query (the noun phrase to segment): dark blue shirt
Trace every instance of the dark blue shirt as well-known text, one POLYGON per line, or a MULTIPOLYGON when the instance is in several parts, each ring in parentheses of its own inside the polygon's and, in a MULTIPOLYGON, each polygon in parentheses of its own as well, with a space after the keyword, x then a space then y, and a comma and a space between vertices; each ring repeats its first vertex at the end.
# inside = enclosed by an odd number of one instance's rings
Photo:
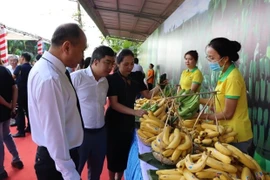
POLYGON ((19 95, 20 97, 20 95, 27 96, 27 86, 28 76, 30 71, 32 67, 29 63, 24 63, 24 64, 17 66, 13 74, 16 76, 16 82, 18 87, 19 95))

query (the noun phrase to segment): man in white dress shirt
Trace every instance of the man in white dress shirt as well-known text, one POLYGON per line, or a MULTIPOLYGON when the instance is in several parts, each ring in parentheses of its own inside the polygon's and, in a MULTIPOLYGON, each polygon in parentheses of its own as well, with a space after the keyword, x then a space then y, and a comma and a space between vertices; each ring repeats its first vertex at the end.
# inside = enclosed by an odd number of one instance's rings
POLYGON ((105 46, 98 46, 94 51, 91 58, 90 65, 88 68, 76 71, 71 73, 71 77, 73 85, 76 90, 79 99, 84 125, 84 138, 83 143, 79 149, 80 161, 79 165, 78 172, 81 173, 83 169, 86 162, 88 166, 88 180, 99 180, 101 175, 104 161, 106 153, 106 133, 104 115, 104 105, 106 104, 106 100, 108 88, 108 83, 106 78, 109 74, 113 68, 115 60, 115 54, 113 50, 109 47, 105 46))
POLYGON ((75 68, 84 56, 84 51, 87 46, 87 41, 84 33, 77 24, 69 23, 59 26, 52 35, 50 51, 46 51, 30 72, 28 82, 28 92, 29 114, 31 120, 32 140, 38 145, 35 163, 35 169, 38 180, 47 180, 51 179, 56 180, 80 180, 80 176, 76 169, 79 160, 78 147, 82 144, 83 138, 83 127, 79 109, 77 102, 76 93, 69 79, 70 77, 66 72, 66 66, 75 68))

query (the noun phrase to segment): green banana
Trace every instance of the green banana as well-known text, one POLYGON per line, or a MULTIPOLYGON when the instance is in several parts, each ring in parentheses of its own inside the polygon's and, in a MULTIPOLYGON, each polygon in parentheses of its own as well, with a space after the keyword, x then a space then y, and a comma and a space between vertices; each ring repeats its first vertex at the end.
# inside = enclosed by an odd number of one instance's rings
POLYGON ((146 110, 148 110, 149 106, 150 108, 150 104, 151 103, 148 102, 144 103, 141 107, 141 109, 146 110))
MULTIPOLYGON (((178 97, 178 102, 182 102, 184 99, 190 97, 188 96, 180 96, 182 97, 178 97)), ((182 95, 192 94, 190 93, 192 93, 191 89, 187 89, 189 90, 185 90, 184 94, 183 92, 182 95)))

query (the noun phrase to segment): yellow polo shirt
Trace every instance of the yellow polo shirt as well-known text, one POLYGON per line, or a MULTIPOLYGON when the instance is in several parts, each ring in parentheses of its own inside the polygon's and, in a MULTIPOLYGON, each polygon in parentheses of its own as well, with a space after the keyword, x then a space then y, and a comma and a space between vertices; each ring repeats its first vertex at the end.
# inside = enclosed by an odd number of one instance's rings
POLYGON ((237 99, 238 101, 236 109, 234 114, 231 120, 222 120, 220 121, 221 125, 225 126, 229 126, 233 128, 233 130, 237 132, 238 133, 237 138, 235 142, 243 142, 248 140, 252 138, 253 136, 251 126, 251 122, 249 118, 248 112, 248 108, 246 88, 245 82, 240 72, 235 66, 234 64, 231 64, 227 70, 220 76, 215 90, 217 91, 217 95, 215 99, 215 105, 217 112, 221 112, 224 110, 225 106, 225 99, 237 99), (217 100, 218 97, 219 103, 217 100))
MULTIPOLYGON (((195 69, 190 70, 188 69, 183 71, 181 75, 181 77, 179 83, 182 89, 188 90, 186 89, 191 89, 192 83, 198 84, 201 85, 202 81, 203 81, 203 77, 201 72, 198 68, 198 67, 193 68, 195 69)), ((200 91, 200 87, 199 87, 198 91, 200 91)))

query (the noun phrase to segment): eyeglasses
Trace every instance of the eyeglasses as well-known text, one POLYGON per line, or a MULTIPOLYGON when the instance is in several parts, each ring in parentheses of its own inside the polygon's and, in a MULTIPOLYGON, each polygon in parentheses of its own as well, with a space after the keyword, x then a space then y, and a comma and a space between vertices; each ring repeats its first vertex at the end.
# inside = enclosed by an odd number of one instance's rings
POLYGON ((223 57, 218 60, 214 59, 213 57, 206 56, 205 58, 210 62, 214 62, 218 61, 217 62, 221 61, 224 57, 223 57))

